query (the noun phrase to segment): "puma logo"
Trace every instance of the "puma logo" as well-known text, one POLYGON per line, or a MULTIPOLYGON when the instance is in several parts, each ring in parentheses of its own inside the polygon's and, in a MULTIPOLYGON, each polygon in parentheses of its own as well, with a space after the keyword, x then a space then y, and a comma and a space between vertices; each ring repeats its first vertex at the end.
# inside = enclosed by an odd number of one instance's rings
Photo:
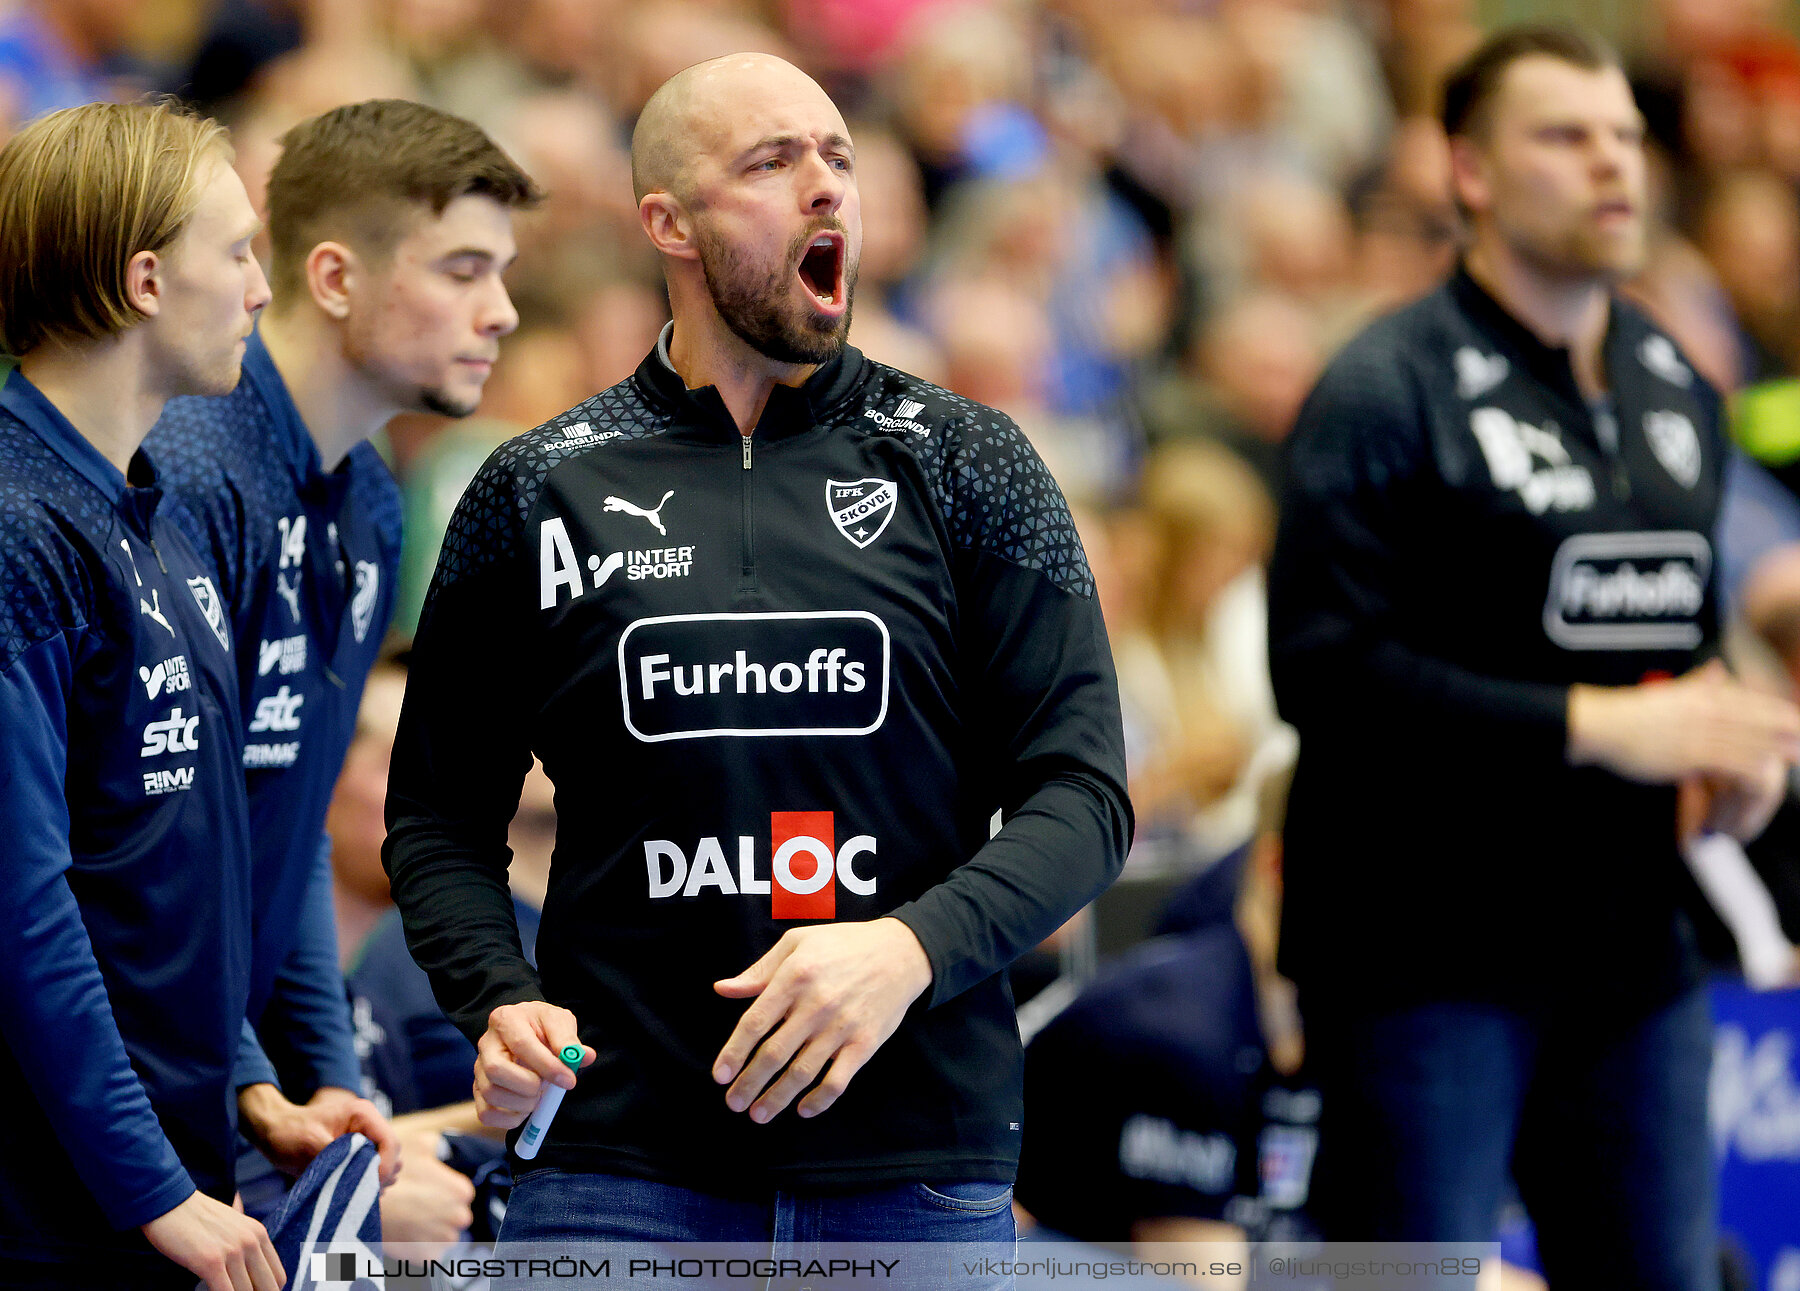
POLYGON ((1509 375, 1509 362, 1501 355, 1484 355, 1472 347, 1465 346, 1455 353, 1454 359, 1457 375, 1459 396, 1466 400, 1474 400, 1499 385, 1509 375))
POLYGON ((603 502, 603 512, 622 512, 643 518, 650 522, 660 535, 667 536, 667 530, 660 518, 660 512, 673 495, 673 489, 663 495, 661 500, 655 508, 647 510, 616 496, 607 496, 603 502))
POLYGON ((172 637, 176 635, 172 626, 165 616, 160 612, 159 603, 159 589, 153 589, 151 601, 146 602, 140 598, 140 613, 149 615, 153 620, 161 625, 169 632, 172 637))
POLYGON ((294 583, 290 588, 285 574, 278 574, 277 591, 287 604, 294 624, 300 623, 301 615, 299 603, 300 577, 297 570, 294 583))

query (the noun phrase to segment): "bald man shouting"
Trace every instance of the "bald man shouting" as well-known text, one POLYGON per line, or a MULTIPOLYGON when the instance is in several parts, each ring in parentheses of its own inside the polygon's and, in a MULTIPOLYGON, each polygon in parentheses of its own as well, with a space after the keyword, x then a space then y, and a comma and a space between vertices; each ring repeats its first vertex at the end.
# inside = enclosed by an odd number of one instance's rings
POLYGON ((511 1240, 1012 1241, 1010 1191, 1022 1128, 1020 1046, 1003 970, 1096 895, 1118 871, 1131 832, 1114 673, 1088 567, 1058 487, 1010 418, 867 359, 846 343, 862 235, 853 143, 838 110, 814 81, 778 58, 739 54, 684 70, 650 99, 632 140, 641 225, 665 265, 673 321, 632 377, 495 451, 460 502, 425 610, 391 778, 387 863, 412 949, 453 1018, 479 1046, 474 1092, 485 1124, 518 1127, 550 1081, 570 1090, 539 1154, 520 1174, 503 1236, 511 1240), (556 784, 559 833, 534 971, 521 955, 505 884, 505 827, 533 752, 556 784), (556 1054, 583 1045, 578 1080, 556 1054))

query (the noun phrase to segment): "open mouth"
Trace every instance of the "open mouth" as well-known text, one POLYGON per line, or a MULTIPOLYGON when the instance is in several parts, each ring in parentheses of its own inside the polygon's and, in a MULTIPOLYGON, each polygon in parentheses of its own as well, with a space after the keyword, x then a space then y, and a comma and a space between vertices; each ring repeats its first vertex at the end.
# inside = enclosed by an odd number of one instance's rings
POLYGON ((844 303, 843 267, 845 246, 843 234, 835 232, 827 232, 816 235, 808 245, 799 262, 798 275, 803 286, 827 312, 837 312, 844 303))

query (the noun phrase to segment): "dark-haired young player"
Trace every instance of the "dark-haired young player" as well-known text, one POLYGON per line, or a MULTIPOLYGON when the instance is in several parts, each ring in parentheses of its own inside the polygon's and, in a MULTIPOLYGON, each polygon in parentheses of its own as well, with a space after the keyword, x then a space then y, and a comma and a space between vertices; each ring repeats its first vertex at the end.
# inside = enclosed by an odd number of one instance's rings
POLYGON ((398 412, 424 410, 460 416, 474 411, 502 338, 518 321, 500 276, 515 256, 511 214, 540 197, 530 178, 475 125, 417 103, 387 100, 346 105, 309 120, 287 133, 267 190, 274 301, 248 345, 242 382, 228 397, 172 400, 148 443, 165 467, 179 522, 215 567, 226 611, 243 645, 238 657, 253 850, 256 929, 248 1015, 258 1032, 247 1036, 237 1079, 244 1131, 277 1164, 296 1171, 338 1133, 359 1128, 378 1141, 391 1179, 399 1149, 393 1132, 357 1092, 361 1087, 333 927, 325 814, 354 727, 364 681, 380 650, 393 607, 399 549, 399 491, 368 439, 398 412))

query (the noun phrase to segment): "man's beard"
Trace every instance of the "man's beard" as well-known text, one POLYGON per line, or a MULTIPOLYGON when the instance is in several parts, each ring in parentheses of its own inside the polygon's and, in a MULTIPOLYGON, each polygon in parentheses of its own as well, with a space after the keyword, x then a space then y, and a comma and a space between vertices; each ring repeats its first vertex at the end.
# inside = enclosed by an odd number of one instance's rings
POLYGON ((353 368, 379 381, 387 398, 403 412, 424 412, 455 419, 467 418, 477 410, 481 396, 480 391, 471 399, 456 399, 443 387, 400 382, 386 375, 377 359, 375 343, 360 329, 353 324, 344 333, 344 355, 353 368))
POLYGON ((1646 232, 1640 223, 1629 238, 1613 238, 1573 221, 1568 227, 1552 230, 1526 229, 1504 236, 1513 254, 1543 278, 1554 282, 1617 285, 1631 278, 1643 269, 1647 251, 1646 232))
POLYGON ((759 354, 777 362, 796 365, 819 365, 834 359, 844 348, 850 324, 857 265, 849 262, 843 267, 846 309, 840 318, 827 318, 794 303, 790 290, 794 267, 808 244, 822 231, 836 227, 824 223, 796 237, 777 266, 759 277, 735 246, 714 237, 703 221, 697 225, 697 239, 703 271, 714 306, 730 330, 759 354))
POLYGON ((451 418, 464 418, 474 413, 479 405, 479 401, 455 400, 440 388, 420 387, 417 394, 417 403, 424 411, 451 418))

